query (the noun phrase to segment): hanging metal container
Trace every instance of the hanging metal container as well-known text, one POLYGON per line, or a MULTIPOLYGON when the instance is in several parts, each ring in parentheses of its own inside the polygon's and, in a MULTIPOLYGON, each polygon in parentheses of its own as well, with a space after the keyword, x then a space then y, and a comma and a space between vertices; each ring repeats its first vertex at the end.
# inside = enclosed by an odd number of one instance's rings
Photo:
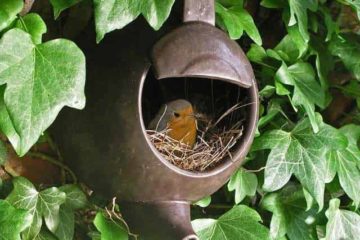
POLYGON ((52 131, 67 163, 76 173, 80 179, 95 191, 109 197, 117 197, 122 212, 132 231, 140 235, 142 239, 197 239, 190 222, 190 203, 213 193, 226 183, 231 175, 243 162, 252 142, 258 118, 258 92, 253 72, 250 63, 237 43, 229 39, 228 35, 214 26, 214 0, 185 0, 184 13, 184 23, 179 27, 171 31, 154 44, 158 36, 139 21, 112 35, 96 50, 96 57, 88 57, 88 78, 86 93, 88 101, 84 111, 67 110, 61 113, 52 131), (233 160, 227 159, 211 170, 204 172, 191 172, 180 169, 167 161, 152 145, 146 135, 146 129, 142 117, 142 98, 144 83, 151 67, 157 79, 170 78, 194 77, 231 83, 241 88, 245 88, 252 103, 248 108, 248 114, 243 134, 233 153, 233 160))

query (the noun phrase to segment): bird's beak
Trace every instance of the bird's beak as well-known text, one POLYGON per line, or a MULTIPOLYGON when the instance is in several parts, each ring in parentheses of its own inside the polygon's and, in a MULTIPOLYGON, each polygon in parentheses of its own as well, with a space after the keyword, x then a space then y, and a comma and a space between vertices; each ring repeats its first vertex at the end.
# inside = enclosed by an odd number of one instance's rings
POLYGON ((191 114, 189 114, 186 116, 197 119, 197 115, 193 113, 191 114))
POLYGON ((206 118, 202 115, 204 114, 196 113, 192 113, 194 114, 189 114, 189 116, 195 119, 196 120, 197 120, 201 121, 205 119, 206 118))

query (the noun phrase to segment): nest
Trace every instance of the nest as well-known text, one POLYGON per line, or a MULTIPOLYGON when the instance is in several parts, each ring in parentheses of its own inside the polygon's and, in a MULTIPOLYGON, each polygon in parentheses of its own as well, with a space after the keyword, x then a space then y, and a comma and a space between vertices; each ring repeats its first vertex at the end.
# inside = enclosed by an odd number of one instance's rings
POLYGON ((166 130, 159 132, 152 130, 147 130, 147 134, 150 140, 155 147, 163 156, 166 160, 178 167, 185 170, 197 172, 202 172, 212 168, 228 157, 232 160, 233 159, 231 151, 241 137, 243 132, 243 125, 244 119, 235 120, 234 113, 241 108, 247 105, 242 105, 239 103, 230 108, 215 121, 213 121, 201 114, 197 114, 196 118, 198 119, 197 130, 197 141, 193 149, 185 144, 168 136, 168 130, 166 130))

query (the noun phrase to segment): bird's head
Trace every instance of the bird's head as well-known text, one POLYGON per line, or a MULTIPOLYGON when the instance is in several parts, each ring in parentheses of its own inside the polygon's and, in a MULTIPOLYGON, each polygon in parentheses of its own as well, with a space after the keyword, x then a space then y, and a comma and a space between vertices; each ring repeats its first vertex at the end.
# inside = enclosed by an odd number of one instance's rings
POLYGON ((185 100, 181 99, 170 102, 168 103, 167 104, 167 114, 169 118, 168 122, 169 128, 175 127, 175 129, 179 127, 184 128, 186 128, 188 124, 192 124, 195 120, 194 112, 191 103, 185 100))

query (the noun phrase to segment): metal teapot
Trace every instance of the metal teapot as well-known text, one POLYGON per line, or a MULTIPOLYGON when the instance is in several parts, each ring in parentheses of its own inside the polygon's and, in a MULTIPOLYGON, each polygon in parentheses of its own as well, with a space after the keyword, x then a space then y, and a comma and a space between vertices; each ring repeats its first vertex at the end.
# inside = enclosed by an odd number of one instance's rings
POLYGON ((213 0, 184 0, 184 23, 164 36, 154 44, 158 38, 158 34, 146 27, 143 22, 137 22, 116 33, 110 35, 106 41, 98 47, 96 57, 88 57, 88 79, 86 88, 87 104, 83 111, 75 111, 68 109, 62 112, 52 128, 56 141, 67 164, 73 169, 80 179, 94 190, 108 197, 117 197, 124 217, 133 232, 139 234, 142 239, 198 239, 191 226, 190 213, 190 202, 196 201, 217 191, 243 162, 252 142, 258 118, 258 90, 250 63, 237 43, 229 39, 226 33, 214 27, 215 16, 213 0), (146 135, 146 127, 143 120, 142 97, 144 84, 151 70, 157 79, 194 77, 218 81, 225 81, 245 90, 252 103, 249 107, 243 135, 233 153, 233 160, 225 159, 223 163, 208 171, 202 172, 191 172, 183 170, 169 163, 152 145, 146 135))

